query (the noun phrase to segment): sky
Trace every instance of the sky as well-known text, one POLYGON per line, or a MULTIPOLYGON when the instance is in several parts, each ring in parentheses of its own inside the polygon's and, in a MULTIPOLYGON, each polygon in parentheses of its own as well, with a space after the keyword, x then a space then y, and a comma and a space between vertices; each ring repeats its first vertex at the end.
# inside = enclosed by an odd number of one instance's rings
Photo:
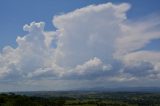
POLYGON ((159 0, 81 0, 70 0, 66 2, 66 0, 13 0, 15 1, 7 0, 1 0, 0 3, 0 77, 0 91, 26 91, 49 90, 69 90, 95 88, 140 87, 160 87, 160 13, 159 0))

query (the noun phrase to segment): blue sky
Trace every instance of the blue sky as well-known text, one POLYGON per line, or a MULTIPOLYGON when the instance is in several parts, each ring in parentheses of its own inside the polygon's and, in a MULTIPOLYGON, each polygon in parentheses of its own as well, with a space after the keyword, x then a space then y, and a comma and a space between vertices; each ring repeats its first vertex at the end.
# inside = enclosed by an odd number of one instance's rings
POLYGON ((54 15, 58 15, 64 13, 66 13, 75 9, 83 7, 92 4, 98 4, 110 2, 117 3, 126 2, 131 4, 133 8, 129 10, 128 14, 127 14, 130 19, 136 19, 142 16, 145 16, 159 12, 160 8, 159 3, 160 5, 160 0, 151 0, 153 1, 147 0, 120 0, 122 1, 116 0, 70 0, 66 2, 66 0, 33 0, 23 0, 25 1, 17 0, 12 1, 10 0, 1 0, 0 3, 0 14, 1 12, 0 19, 0 45, 1 50, 5 45, 11 45, 15 48, 16 44, 15 40, 17 36, 23 36, 25 33, 22 28, 24 24, 29 23, 33 21, 44 21, 46 24, 45 29, 48 30, 54 30, 54 27, 51 21, 54 15))
POLYGON ((116 87, 140 87, 145 86, 149 87, 156 86, 160 87, 160 13, 160 0, 66 0, 11 0, 1 0, 0 3, 0 77, 0 91, 13 91, 36 90, 67 90, 88 88, 101 87, 111 88, 116 87))

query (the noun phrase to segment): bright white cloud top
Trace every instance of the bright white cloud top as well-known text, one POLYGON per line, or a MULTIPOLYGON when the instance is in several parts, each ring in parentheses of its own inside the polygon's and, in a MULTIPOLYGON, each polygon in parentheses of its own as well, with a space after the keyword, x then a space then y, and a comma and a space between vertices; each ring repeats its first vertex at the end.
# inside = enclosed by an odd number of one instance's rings
POLYGON ((94 86, 105 86, 114 84, 124 84, 129 85, 134 84, 138 82, 143 85, 147 85, 147 82, 143 83, 144 78, 148 83, 151 81, 160 81, 160 52, 158 51, 145 50, 141 48, 144 48, 151 41, 156 39, 160 39, 160 28, 157 26, 160 25, 160 21, 158 20, 157 16, 146 19, 139 21, 131 21, 127 19, 127 12, 131 6, 126 3, 119 4, 105 3, 107 4, 95 5, 91 5, 62 15, 54 16, 53 21, 53 25, 58 29, 55 31, 49 31, 51 32, 44 31, 45 23, 40 21, 39 23, 33 22, 27 26, 27 24, 23 26, 24 31, 28 31, 28 34, 21 37, 17 37, 16 41, 18 46, 15 48, 8 46, 4 47, 0 55, 0 78, 2 85, 8 81, 12 81, 18 85, 31 86, 47 86, 49 90, 53 88, 56 89, 79 88, 91 85, 94 86), (74 84, 82 84, 75 87, 74 84))

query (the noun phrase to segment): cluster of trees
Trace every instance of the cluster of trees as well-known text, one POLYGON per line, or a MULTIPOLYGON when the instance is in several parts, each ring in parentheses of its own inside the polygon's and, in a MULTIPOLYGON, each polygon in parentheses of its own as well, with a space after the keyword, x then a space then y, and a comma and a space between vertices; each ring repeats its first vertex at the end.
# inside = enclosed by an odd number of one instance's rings
POLYGON ((65 102, 65 98, 49 98, 35 97, 31 97, 19 95, 16 95, 12 93, 10 94, 1 94, 0 97, 0 106, 64 106, 65 102))
POLYGON ((16 95, 13 93, 10 93, 6 94, 0 94, 0 106, 160 106, 160 95, 158 94, 149 94, 145 95, 141 94, 118 94, 120 93, 113 94, 115 93, 107 94, 107 93, 100 96, 100 95, 95 96, 91 95, 86 96, 88 97, 84 97, 84 96, 79 98, 75 97, 42 97, 30 96, 20 95, 16 95))

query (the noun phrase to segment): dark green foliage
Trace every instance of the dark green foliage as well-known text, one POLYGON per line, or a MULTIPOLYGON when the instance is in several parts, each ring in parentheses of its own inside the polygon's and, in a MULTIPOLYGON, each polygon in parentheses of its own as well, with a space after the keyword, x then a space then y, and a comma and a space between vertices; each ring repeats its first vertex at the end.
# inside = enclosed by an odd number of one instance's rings
POLYGON ((49 97, 42 97, 32 96, 18 95, 13 94, 15 93, 0 94, 0 106, 160 106, 160 94, 156 93, 127 93, 123 92, 111 93, 99 92, 97 93, 87 93, 79 94, 79 96, 75 97, 53 97, 55 96, 49 97))

